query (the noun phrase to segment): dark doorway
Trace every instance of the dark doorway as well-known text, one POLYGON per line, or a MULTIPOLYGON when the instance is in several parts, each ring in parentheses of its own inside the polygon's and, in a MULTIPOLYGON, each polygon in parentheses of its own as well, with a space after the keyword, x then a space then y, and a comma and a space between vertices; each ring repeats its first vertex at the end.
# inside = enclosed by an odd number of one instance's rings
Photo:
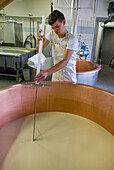
POLYGON ((101 63, 104 64, 109 65, 110 62, 114 55, 114 28, 112 27, 113 28, 109 27, 105 27, 104 30, 103 35, 103 39, 101 49, 100 57, 99 58, 101 59, 101 63))

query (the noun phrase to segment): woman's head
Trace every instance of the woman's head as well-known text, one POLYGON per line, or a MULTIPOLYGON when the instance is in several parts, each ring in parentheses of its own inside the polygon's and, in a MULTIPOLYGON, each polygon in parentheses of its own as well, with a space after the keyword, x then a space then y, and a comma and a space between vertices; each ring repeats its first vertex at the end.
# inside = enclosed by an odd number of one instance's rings
POLYGON ((58 22, 62 23, 63 20, 65 20, 65 18, 62 12, 58 11, 59 10, 55 10, 52 12, 51 13, 48 18, 48 22, 50 26, 51 25, 54 24, 58 19, 58 22))

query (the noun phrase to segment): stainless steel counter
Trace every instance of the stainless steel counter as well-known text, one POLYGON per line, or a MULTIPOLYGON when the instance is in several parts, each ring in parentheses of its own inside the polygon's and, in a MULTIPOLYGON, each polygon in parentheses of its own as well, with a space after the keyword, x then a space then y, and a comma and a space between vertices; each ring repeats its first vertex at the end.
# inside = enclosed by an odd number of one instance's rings
POLYGON ((36 49, 28 49, 16 47, 6 47, 0 46, 0 75, 3 76, 11 76, 16 77, 16 78, 18 82, 20 77, 23 73, 23 69, 25 65, 26 63, 27 65, 28 58, 32 56, 36 53, 36 49))

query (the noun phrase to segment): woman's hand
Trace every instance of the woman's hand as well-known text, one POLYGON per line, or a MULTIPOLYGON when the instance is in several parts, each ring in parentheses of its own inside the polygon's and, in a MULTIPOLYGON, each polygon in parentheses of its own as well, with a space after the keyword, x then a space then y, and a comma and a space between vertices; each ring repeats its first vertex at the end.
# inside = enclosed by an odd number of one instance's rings
POLYGON ((43 37, 43 40, 45 40, 45 37, 46 25, 44 27, 44 34, 42 36, 42 29, 39 29, 39 34, 37 38, 39 44, 40 39, 41 41, 43 37))
POLYGON ((44 28, 44 34, 42 36, 42 29, 39 30, 39 34, 37 38, 38 44, 36 46, 36 51, 39 52, 39 45, 41 40, 43 39, 43 46, 42 50, 46 47, 48 47, 46 46, 50 43, 49 42, 45 37, 46 25, 44 28))
POLYGON ((36 80, 38 84, 39 83, 45 79, 46 79, 46 78, 48 75, 48 71, 46 69, 45 71, 41 71, 38 75, 35 76, 35 82, 36 80))

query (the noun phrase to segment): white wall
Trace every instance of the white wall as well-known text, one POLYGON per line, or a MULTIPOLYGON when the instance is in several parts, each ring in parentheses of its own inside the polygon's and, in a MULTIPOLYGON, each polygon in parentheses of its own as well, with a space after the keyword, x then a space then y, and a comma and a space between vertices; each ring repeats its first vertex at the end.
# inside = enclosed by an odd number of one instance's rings
POLYGON ((107 10, 109 2, 114 1, 112 0, 97 0, 96 5, 96 9, 95 14, 96 12, 96 17, 107 17, 108 15, 107 14, 107 10))
MULTIPOLYGON (((112 0, 78 0, 78 19, 85 20, 89 20, 94 18, 92 17, 107 17, 107 13, 108 3, 112 0), (95 16, 94 14, 95 12, 95 16)), ((67 19, 72 19, 70 18, 71 16, 71 4, 72 0, 53 0, 54 4, 54 9, 58 9, 63 12, 64 12, 65 15, 67 19)))
POLYGON ((45 16, 49 15, 49 14, 51 10, 51 0, 14 0, 13 2, 3 9, 5 9, 5 11, 6 15, 15 16, 28 16, 28 14, 32 14, 34 16, 40 16, 44 15, 42 16, 47 15, 45 16))

